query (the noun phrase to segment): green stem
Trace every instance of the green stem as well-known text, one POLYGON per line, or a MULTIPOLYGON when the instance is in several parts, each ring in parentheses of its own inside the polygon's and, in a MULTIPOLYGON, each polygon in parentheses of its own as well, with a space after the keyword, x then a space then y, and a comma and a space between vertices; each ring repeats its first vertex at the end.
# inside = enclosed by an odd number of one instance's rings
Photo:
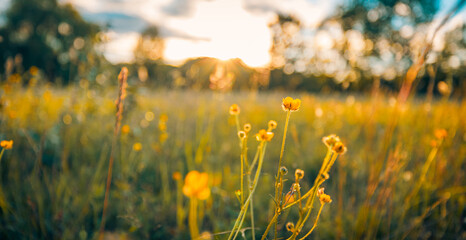
POLYGON ((2 150, 0 153, 0 163, 3 156, 5 150, 3 147, 2 150))
POLYGON ((257 149, 259 150, 260 148, 260 155, 258 163, 258 165, 253 183, 253 186, 249 195, 235 222, 234 226, 228 238, 228 240, 232 239, 235 234, 236 236, 236 232, 238 232, 242 225, 243 214, 244 215, 245 215, 247 211, 247 207, 252 198, 253 195, 256 189, 260 175, 266 148, 267 144, 263 140, 260 144, 261 147, 257 149))
POLYGON ((190 202, 189 221, 189 226, 191 237, 191 239, 195 239, 199 237, 199 231, 197 223, 197 198, 196 200, 193 196, 191 199, 190 197, 190 202))
POLYGON ((310 231, 303 237, 299 239, 302 240, 303 240, 310 235, 317 225, 317 223, 319 219, 320 215, 324 205, 326 204, 324 202, 323 205, 322 203, 318 213, 314 224, 310 231))
MULTIPOLYGON (((282 181, 282 176, 280 173, 280 169, 282 165, 284 150, 286 139, 287 131, 291 114, 291 110, 288 110, 287 113, 284 130, 279 160, 276 178, 275 187, 275 203, 277 204, 275 212, 276 211, 279 215, 280 213, 280 209, 279 211, 280 206, 282 186, 281 187, 282 181)), ((276 238, 277 229, 277 225, 276 222, 274 226, 275 238, 276 238)))
POLYGON ((274 218, 272 218, 267 227, 263 235, 262 236, 261 240, 265 240, 267 236, 268 232, 269 232, 271 227, 277 219, 279 214, 276 210, 273 217, 274 218))
POLYGON ((253 202, 253 198, 251 198, 250 205, 250 210, 251 208, 250 213, 251 223, 251 227, 252 233, 251 231, 252 236, 252 240, 255 240, 255 232, 254 217, 253 202))

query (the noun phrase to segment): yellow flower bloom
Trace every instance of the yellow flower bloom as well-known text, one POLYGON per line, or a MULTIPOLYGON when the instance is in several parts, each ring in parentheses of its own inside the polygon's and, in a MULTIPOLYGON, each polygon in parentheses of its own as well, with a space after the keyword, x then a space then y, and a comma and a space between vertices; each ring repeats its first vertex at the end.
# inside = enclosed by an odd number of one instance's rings
POLYGON ((261 129, 256 135, 256 140, 259 141, 271 141, 272 137, 273 139, 274 134, 273 132, 269 132, 264 129, 261 129))
POLYGON ((277 126, 277 122, 273 120, 270 120, 268 123, 268 128, 271 130, 275 129, 277 126))
POLYGON ((434 132, 435 137, 438 139, 443 139, 447 137, 447 131, 444 129, 436 129, 434 132))
POLYGON ((12 149, 13 145, 13 140, 8 140, 10 141, 4 140, 0 142, 0 146, 5 149, 12 149))
POLYGON ((240 109, 238 105, 236 104, 234 104, 230 106, 229 113, 232 115, 238 115, 240 113, 240 109))
POLYGON ((136 151, 141 151, 142 149, 142 144, 138 142, 137 142, 133 144, 133 150, 136 151))
POLYGON ((205 200, 209 198, 211 193, 210 189, 208 186, 208 174, 206 173, 201 173, 197 171, 191 171, 186 175, 185 179, 185 183, 182 190, 184 194, 185 195, 189 197, 196 198, 200 200, 205 200))
POLYGON ((285 97, 287 98, 284 98, 282 103, 282 107, 284 111, 295 111, 299 110, 299 108, 301 104, 301 100, 299 99, 294 99, 290 97, 285 97))
POLYGON ((325 145, 330 148, 334 148, 332 147, 334 146, 336 142, 340 142, 340 138, 334 134, 332 134, 326 137, 323 137, 322 140, 325 145))
POLYGON ((330 203, 332 202, 332 200, 330 196, 326 194, 321 194, 319 197, 319 199, 321 203, 321 204, 330 203))
POLYGON ((165 114, 161 114, 159 118, 159 121, 163 122, 167 122, 168 118, 169 117, 165 114))
POLYGON ((121 129, 121 132, 124 134, 128 134, 130 132, 130 128, 129 125, 123 125, 121 129))

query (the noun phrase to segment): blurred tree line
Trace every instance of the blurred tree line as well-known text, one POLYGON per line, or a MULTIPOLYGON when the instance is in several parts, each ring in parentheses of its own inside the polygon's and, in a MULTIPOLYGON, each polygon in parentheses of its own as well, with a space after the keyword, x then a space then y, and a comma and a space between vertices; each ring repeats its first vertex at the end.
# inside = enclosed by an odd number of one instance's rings
MULTIPOLYGON (((250 68, 239 59, 224 61, 208 58, 190 59, 177 68, 163 63, 164 42, 157 26, 148 26, 141 34, 134 51, 134 62, 124 65, 129 67, 132 81, 138 84, 161 88, 208 89, 221 91, 255 89, 276 89, 317 92, 340 91, 366 92, 380 88, 390 91, 397 91, 406 72, 413 60, 426 45, 430 23, 439 8, 437 1, 425 0, 377 0, 371 1, 351 0, 344 3, 333 16, 329 17, 316 26, 305 26, 297 18, 277 13, 277 19, 269 25, 272 35, 273 44, 270 52, 272 61, 269 67, 257 69, 250 68)), ((25 72, 29 69, 40 69, 49 81, 65 84, 84 80, 105 86, 117 75, 120 65, 115 66, 106 61, 99 48, 105 41, 104 28, 85 21, 71 5, 59 3, 55 0, 13 0, 0 29, 0 79, 8 79, 12 74, 25 72)), ((465 73, 466 29, 464 25, 446 34, 444 43, 430 53, 426 66, 419 74, 416 90, 422 93, 441 93, 445 95, 456 93, 462 96, 466 92, 465 73)))
POLYGON ((86 22, 70 4, 60 4, 55 0, 13 0, 4 17, 5 22, 0 28, 0 72, 7 78, 13 74, 20 74, 30 69, 33 73, 40 69, 49 81, 66 84, 79 78, 95 78, 100 68, 108 62, 94 50, 95 44, 101 42, 100 35, 101 28, 97 25, 86 22))
MULTIPOLYGON (((328 90, 369 91, 381 88, 390 91, 397 91, 408 68, 430 40, 429 32, 430 24, 439 7, 437 1, 425 0, 405 0, 401 1, 387 0, 371 1, 354 0, 346 2, 335 15, 324 20, 316 27, 310 28, 302 25, 299 20, 290 16, 279 15, 276 21, 270 25, 273 35, 273 46, 271 50, 272 64, 270 88, 284 88, 288 90, 306 90, 311 91, 328 90)), ((438 92, 448 95, 455 91, 460 95, 466 94, 465 73, 466 29, 463 25, 446 34, 443 46, 435 48, 429 55, 425 69, 419 73, 416 90, 421 93, 438 92)), ((457 3, 460 9, 464 4, 464 0, 457 3)))

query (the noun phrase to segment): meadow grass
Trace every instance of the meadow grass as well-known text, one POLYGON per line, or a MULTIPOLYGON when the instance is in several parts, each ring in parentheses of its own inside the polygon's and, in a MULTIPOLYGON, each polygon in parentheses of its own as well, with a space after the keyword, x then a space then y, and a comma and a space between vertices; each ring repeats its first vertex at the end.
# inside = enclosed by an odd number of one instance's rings
MULTIPOLYGON (((310 236, 317 239, 375 239, 460 238, 465 236, 463 219, 465 210, 466 101, 442 99, 427 104, 422 97, 409 99, 406 104, 397 105, 394 97, 387 96, 369 97, 346 94, 334 95, 313 95, 302 93, 267 93, 247 92, 225 93, 190 91, 159 91, 130 86, 124 103, 121 134, 117 138, 105 229, 108 238, 151 239, 187 239, 197 229, 199 238, 226 239, 234 232, 233 238, 261 238, 279 208, 279 214, 268 237, 287 238, 296 234, 302 237, 313 229, 310 236), (349 150, 337 158, 324 183, 319 184, 334 201, 324 204, 303 200, 288 208, 284 203, 285 195, 296 181, 294 174, 297 168, 304 170, 304 177, 299 181, 300 193, 317 196, 318 187, 312 188, 321 176, 322 166, 328 154, 321 137, 337 134, 349 150), (184 188, 184 177, 193 170, 208 174, 209 197, 193 201, 184 188), (253 162, 257 148, 262 169, 253 196, 253 204, 247 204, 251 183, 255 178, 243 159, 253 162), (275 120, 278 124, 265 152, 253 135, 261 129, 267 129, 269 120, 275 120), (300 98, 302 102, 299 111, 291 113, 289 124, 285 124, 288 114, 282 110, 282 98, 289 96, 300 98), (250 136, 243 141, 237 135, 245 123, 251 123, 250 136), (231 104, 237 104, 241 110, 238 115, 229 115, 231 104), (290 173, 280 175, 281 161, 290 173), (304 214, 301 208, 314 207, 314 211, 304 214), (287 125, 286 145, 282 138, 287 125), (255 231, 251 230, 251 209, 255 231), (242 225, 234 228, 238 218, 242 225), (277 181, 281 184, 277 195, 277 181)), ((115 123, 115 102, 118 90, 78 86, 58 89, 47 86, 22 87, 18 84, 2 85, 0 125, 0 140, 14 140, 14 147, 5 151, 0 163, 0 239, 96 239, 101 222, 109 159, 115 123)))

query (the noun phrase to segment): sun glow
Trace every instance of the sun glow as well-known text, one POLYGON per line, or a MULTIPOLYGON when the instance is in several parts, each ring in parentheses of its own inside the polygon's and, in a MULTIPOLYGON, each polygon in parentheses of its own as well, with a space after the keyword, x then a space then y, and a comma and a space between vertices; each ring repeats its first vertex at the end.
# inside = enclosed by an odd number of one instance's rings
POLYGON ((219 1, 200 2, 192 18, 180 18, 172 19, 168 24, 171 28, 185 32, 189 35, 199 39, 194 41, 191 39, 169 38, 166 39, 165 57, 168 61, 179 62, 187 58, 191 58, 203 56, 217 58, 223 60, 235 58, 239 58, 248 65, 254 67, 264 66, 270 62, 269 50, 271 46, 271 37, 266 18, 251 14, 242 8, 240 1, 219 0, 219 1))

